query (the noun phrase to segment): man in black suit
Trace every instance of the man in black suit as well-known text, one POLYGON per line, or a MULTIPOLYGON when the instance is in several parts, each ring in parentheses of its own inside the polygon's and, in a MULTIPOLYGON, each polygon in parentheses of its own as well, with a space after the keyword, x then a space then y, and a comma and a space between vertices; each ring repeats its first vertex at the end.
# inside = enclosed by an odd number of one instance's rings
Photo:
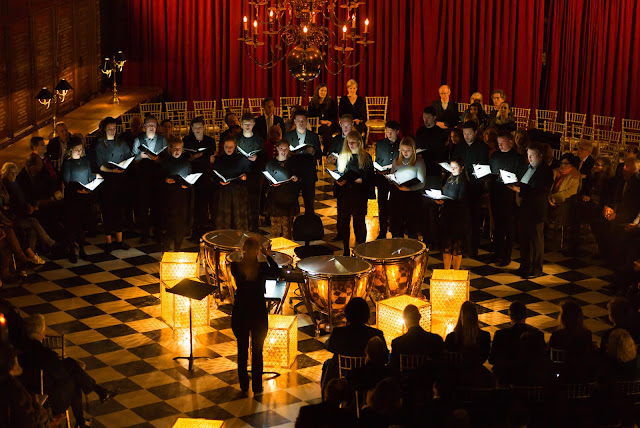
POLYGON ((67 148, 67 144, 71 135, 65 123, 63 121, 56 124, 55 129, 57 136, 48 141, 46 154, 49 158, 57 170, 60 171, 63 159, 67 148))
POLYGON ((514 272, 524 278, 535 278, 543 275, 542 271, 544 248, 544 223, 547 219, 548 209, 548 196, 553 183, 553 172, 543 160, 543 148, 537 144, 531 144, 526 152, 529 162, 528 168, 517 184, 508 187, 520 195, 519 226, 520 252, 521 258, 520 267, 514 272))
POLYGON ((403 317, 407 332, 403 335, 394 339, 392 342, 391 364, 395 367, 399 367, 400 355, 430 355, 433 360, 439 360, 444 351, 444 343, 441 336, 425 331, 419 324, 421 317, 419 310, 415 305, 410 304, 406 306, 403 312, 403 317))
POLYGON ((384 341, 384 336, 381 330, 367 326, 370 315, 370 311, 367 302, 361 298, 352 298, 345 307, 344 312, 347 322, 347 326, 334 328, 329 338, 326 343, 327 350, 333 353, 333 357, 325 361, 323 365, 321 384, 323 389, 330 380, 337 377, 339 365, 338 355, 355 356, 364 356, 365 349, 368 342, 372 337, 376 336, 380 338, 384 341))
POLYGON ((103 403, 117 394, 98 385, 79 365, 76 360, 68 357, 61 360, 56 352, 43 345, 46 327, 44 317, 40 314, 35 314, 26 320, 27 333, 30 339, 25 345, 22 354, 19 358, 19 362, 24 371, 20 379, 22 383, 29 392, 39 395, 41 386, 41 369, 43 373, 42 383, 44 391, 49 397, 49 401, 54 414, 64 413, 68 407, 72 407, 77 426, 85 428, 82 404, 82 393, 87 394, 95 391, 103 403))
POLYGON ((516 202, 515 193, 506 186, 500 177, 500 169, 513 173, 518 177, 522 176, 527 168, 522 157, 514 146, 513 135, 508 131, 501 131, 498 135, 497 139, 499 151, 495 152, 489 162, 492 174, 496 174, 490 183, 490 199, 494 224, 494 233, 493 237, 495 248, 493 259, 498 267, 507 266, 511 261, 512 248, 515 235, 515 226, 516 202))
MULTIPOLYGON (((333 137, 329 146, 324 148, 326 157, 327 164, 336 165, 338 157, 342 150, 346 136, 353 128, 354 123, 352 115, 347 113, 340 116, 339 124, 341 131, 334 137, 333 137)), ((340 231, 344 229, 342 226, 343 216, 338 216, 337 223, 337 234, 331 241, 343 241, 340 231)), ((338 211, 342 213, 341 204, 341 198, 337 198, 339 185, 334 180, 334 196, 336 196, 338 205, 338 211)))
POLYGON ((451 90, 448 85, 442 85, 439 89, 440 100, 436 100, 432 102, 432 107, 434 107, 436 114, 437 125, 442 128, 446 128, 450 129, 455 127, 459 122, 459 117, 458 106, 456 102, 450 100, 451 90))
POLYGON ((349 384, 346 379, 332 379, 323 390, 323 401, 320 403, 301 407, 295 425, 296 428, 316 428, 327 427, 350 428, 358 424, 349 408, 339 408, 343 402, 349 401, 353 398, 349 384))
POLYGON ((502 103, 507 101, 506 93, 501 89, 496 89, 492 91, 491 96, 493 107, 490 112, 488 117, 487 122, 489 122, 496 117, 499 107, 502 103))
POLYGON ((305 214, 314 213, 315 183, 317 181, 316 164, 316 160, 321 158, 322 152, 318 135, 314 132, 307 129, 307 111, 300 109, 295 112, 293 117, 295 125, 295 129, 286 133, 285 138, 293 148, 303 145, 299 150, 292 151, 301 182, 302 195, 305 209, 305 214))
POLYGON ((493 365, 493 371, 499 379, 502 384, 510 383, 512 369, 517 361, 523 357, 521 343, 521 337, 524 333, 529 332, 539 337, 532 342, 542 344, 540 352, 544 352, 544 336, 542 332, 536 328, 527 324, 526 323, 527 314, 525 305, 519 301, 514 301, 509 308, 509 316, 511 320, 511 326, 507 328, 499 330, 495 332, 489 359, 489 363, 493 365))
POLYGON ((582 180, 589 176, 593 167, 595 163, 595 159, 591 155, 593 151, 593 142, 586 140, 581 140, 578 145, 577 155, 580 161, 577 169, 580 173, 582 180))
POLYGON ((255 134, 261 137, 263 141, 267 141, 269 136, 269 129, 273 126, 279 126, 284 134, 285 128, 285 124, 283 118, 275 114, 275 103, 273 97, 267 97, 262 100, 263 115, 259 116, 255 121, 255 125, 253 131, 255 134))
MULTIPOLYGON (((385 130, 386 137, 376 143, 376 153, 375 162, 382 167, 390 166, 399 157, 399 136, 400 124, 394 120, 386 122, 385 130)), ((380 172, 376 167, 376 173, 374 178, 375 184, 378 190, 379 226, 379 234, 376 239, 386 239, 389 223, 389 198, 392 186, 389 181, 384 175, 390 173, 390 168, 380 172)))

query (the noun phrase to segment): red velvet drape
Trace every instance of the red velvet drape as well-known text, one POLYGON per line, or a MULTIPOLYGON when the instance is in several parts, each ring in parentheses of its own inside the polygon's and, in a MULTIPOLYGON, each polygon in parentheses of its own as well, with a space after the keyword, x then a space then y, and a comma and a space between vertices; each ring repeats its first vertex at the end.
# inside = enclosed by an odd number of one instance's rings
POLYGON ((621 118, 640 118, 640 80, 638 76, 640 68, 640 3, 636 0, 556 0, 550 2, 549 19, 547 34, 549 42, 547 60, 548 64, 544 76, 547 83, 543 92, 543 104, 554 110, 585 113, 589 114, 588 124, 591 114, 615 116, 617 130, 621 125, 621 118))
MULTIPOLYGON (((452 86, 452 99, 467 102, 471 93, 478 90, 484 94, 486 103, 490 103, 489 94, 493 88, 503 88, 514 105, 536 107, 539 95, 544 30, 544 0, 480 0, 472 2, 461 0, 370 0, 360 8, 358 19, 361 23, 365 16, 371 19, 371 36, 376 42, 369 50, 365 60, 358 68, 345 70, 336 77, 324 71, 308 88, 309 96, 317 82, 326 81, 334 98, 346 92, 344 83, 353 77, 358 81, 361 95, 389 95, 389 118, 399 119, 406 131, 413 130, 421 123, 421 108, 438 98, 437 89, 443 82, 452 86)), ((204 100, 231 97, 293 96, 301 94, 301 84, 288 74, 284 61, 272 70, 264 70, 256 66, 246 57, 241 42, 242 16, 250 11, 245 0, 129 0, 128 64, 124 74, 124 83, 132 85, 153 85, 165 88, 170 99, 204 100)))

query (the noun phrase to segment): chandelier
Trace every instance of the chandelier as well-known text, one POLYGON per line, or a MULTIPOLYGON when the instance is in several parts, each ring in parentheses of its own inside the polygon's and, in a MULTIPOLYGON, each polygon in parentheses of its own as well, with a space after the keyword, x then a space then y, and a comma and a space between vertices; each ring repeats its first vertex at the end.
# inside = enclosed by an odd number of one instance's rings
POLYGON ((289 72, 297 79, 303 82, 310 82, 318 76, 323 67, 331 74, 336 75, 344 69, 357 67, 365 58, 368 46, 374 43, 369 37, 369 20, 365 19, 363 27, 357 24, 357 9, 364 4, 364 0, 273 0, 249 0, 251 17, 243 16, 243 37, 239 39, 245 46, 246 53, 250 60, 260 67, 266 69, 272 68, 286 58, 289 72), (266 52, 264 60, 258 60, 258 50, 262 46, 261 53, 266 52), (252 32, 248 27, 252 20, 252 32))

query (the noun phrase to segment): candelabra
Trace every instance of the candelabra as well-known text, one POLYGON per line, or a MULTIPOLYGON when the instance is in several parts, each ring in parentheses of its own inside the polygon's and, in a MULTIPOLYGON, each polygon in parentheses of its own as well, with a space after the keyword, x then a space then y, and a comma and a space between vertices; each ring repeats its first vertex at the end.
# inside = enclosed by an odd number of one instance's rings
POLYGON ((113 59, 105 57, 100 67, 101 72, 109 78, 113 75, 113 97, 112 102, 115 104, 119 103, 120 101, 117 95, 117 83, 116 79, 117 71, 122 72, 125 64, 126 60, 125 56, 122 51, 119 51, 114 55, 113 59))
POLYGON ((66 96, 73 88, 65 79, 61 79, 55 87, 54 89, 55 93, 53 93, 46 87, 42 88, 39 92, 36 97, 37 100, 49 110, 52 102, 55 106, 53 117, 53 133, 55 136, 55 129, 57 121, 58 105, 64 101, 66 96))
POLYGON ((368 46, 374 43, 369 37, 369 20, 365 19, 362 33, 358 34, 357 10, 365 1, 351 0, 344 2, 340 0, 253 0, 249 2, 252 18, 253 31, 249 32, 249 17, 243 16, 243 37, 239 39, 245 46, 246 53, 250 60, 260 67, 267 69, 273 67, 286 58, 289 72, 297 79, 303 82, 310 82, 318 76, 323 66, 331 74, 337 74, 345 68, 353 68, 358 66, 366 56, 368 46), (267 59, 262 61, 257 58, 260 46, 267 47, 267 59), (358 60, 355 48, 360 45, 358 60), (259 35, 260 26, 265 27, 259 35))

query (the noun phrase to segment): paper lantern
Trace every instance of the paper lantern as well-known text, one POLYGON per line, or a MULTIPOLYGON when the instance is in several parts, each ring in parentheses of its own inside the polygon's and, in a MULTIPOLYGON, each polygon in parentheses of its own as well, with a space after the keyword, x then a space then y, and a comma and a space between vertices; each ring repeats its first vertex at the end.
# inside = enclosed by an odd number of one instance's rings
POLYGON ((432 308, 432 331, 444 337, 453 330, 457 321, 460 309, 463 303, 469 299, 469 289, 470 283, 468 270, 450 270, 434 269, 430 281, 430 297, 432 308))
POLYGON ((290 316, 269 314, 268 319, 268 330, 263 349, 263 364, 267 367, 272 367, 289 368, 297 356, 297 316, 290 316))
POLYGON ((178 418, 172 428, 222 428, 225 422, 221 420, 211 420, 203 419, 195 418, 197 419, 187 418, 178 418))
POLYGON ((377 302, 376 307, 377 328, 383 332, 388 346, 391 345, 392 340, 406 333, 407 329, 404 322, 403 316, 403 312, 406 307, 411 304, 415 305, 421 314, 420 325, 425 331, 431 331, 431 302, 423 300, 407 295, 400 295, 398 296, 383 300, 377 302))
POLYGON ((160 264, 160 280, 163 281, 178 279, 179 280, 186 278, 197 278, 199 275, 199 265, 198 263, 199 253, 183 252, 164 252, 160 264))
POLYGON ((299 259, 295 253, 295 248, 301 246, 295 242, 283 237, 278 237, 270 239, 271 247, 272 251, 280 252, 288 255, 292 258, 295 265, 299 259))

